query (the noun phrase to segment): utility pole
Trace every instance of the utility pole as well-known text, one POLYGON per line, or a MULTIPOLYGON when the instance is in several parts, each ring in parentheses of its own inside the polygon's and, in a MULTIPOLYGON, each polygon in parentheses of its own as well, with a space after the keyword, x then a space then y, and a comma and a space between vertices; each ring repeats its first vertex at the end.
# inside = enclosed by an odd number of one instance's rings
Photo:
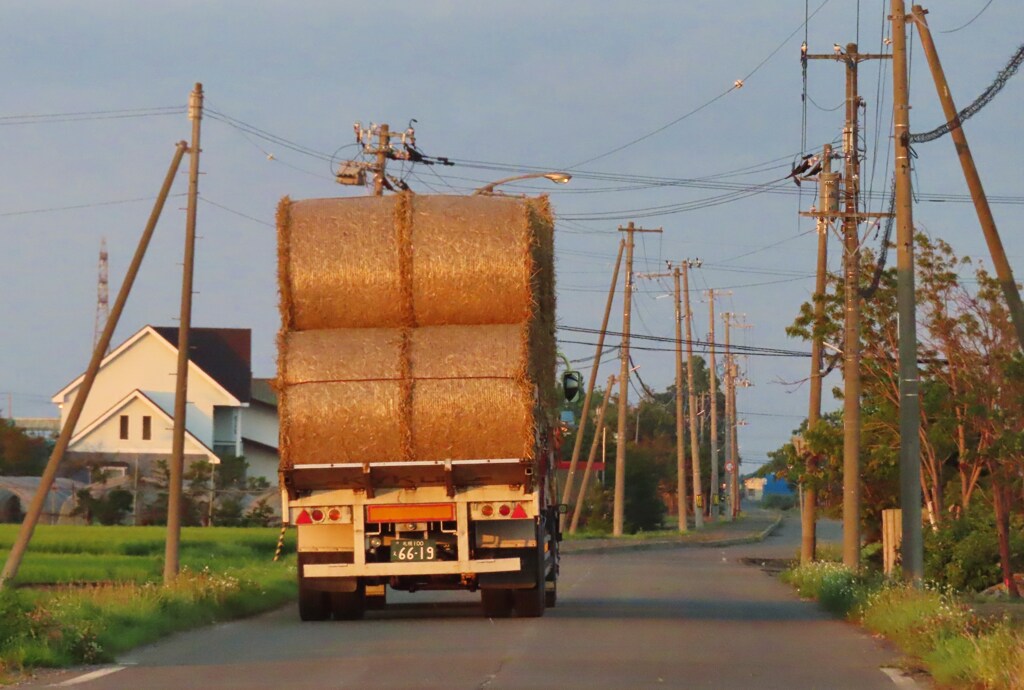
POLYGON ((672 277, 675 291, 676 311, 676 491, 679 507, 679 532, 685 532, 688 528, 686 521, 686 445, 683 434, 683 335, 682 330, 684 317, 682 306, 685 292, 686 349, 688 358, 687 363, 687 390, 690 421, 690 455, 693 460, 694 527, 699 528, 703 526, 703 516, 695 497, 700 494, 700 460, 696 443, 696 413, 694 409, 693 384, 693 346, 690 340, 690 289, 687 269, 691 266, 700 265, 699 260, 693 262, 688 259, 679 263, 667 262, 672 273, 639 273, 637 277, 672 277), (680 290, 680 275, 684 289, 680 290))
POLYGON ((95 346, 79 390, 73 402, 40 480, 38 488, 30 503, 17 536, 0 575, 0 590, 16 576, 43 509, 48 494, 56 476, 57 471, 72 437, 104 357, 106 353, 127 299, 138 273, 187 146, 186 142, 179 142, 164 181, 117 296, 99 341, 95 346))
MULTIPOLYGON (((561 503, 568 505, 572 504, 574 477, 581 450, 585 427, 588 419, 592 399, 592 395, 596 382, 613 300, 619 274, 625 242, 625 238, 621 238, 619 244, 603 318, 587 387, 584 393, 585 396, 580 419, 576 433, 573 450, 562 497, 561 503)), ((564 513, 561 517, 561 529, 565 530, 565 517, 564 513)), ((581 489, 578 499, 583 496, 581 489)), ((606 399, 611 391, 606 391, 606 399)))
POLYGON ((618 416, 616 443, 616 467, 613 515, 613 536, 621 536, 623 532, 625 473, 625 449, 627 441, 626 429, 628 398, 628 382, 630 373, 629 352, 631 293, 633 289, 633 267, 634 233, 639 232, 662 233, 662 228, 652 229, 637 228, 631 220, 626 227, 619 227, 618 231, 626 233, 626 270, 623 303, 623 316, 620 377, 619 381, 618 416))
MULTIPOLYGON (((827 250, 829 219, 828 215, 819 215, 817 219, 818 240, 816 282, 814 297, 814 321, 812 329, 812 345, 808 423, 807 428, 810 433, 814 430, 820 419, 822 388, 822 330, 825 318, 825 306, 824 301, 827 273, 827 250)), ((804 482, 801 517, 801 564, 808 564, 816 559, 816 529, 817 491, 810 482, 804 482)), ((838 173, 831 172, 832 150, 831 144, 825 144, 822 153, 822 171, 819 177, 819 208, 823 214, 838 211, 838 173)))
POLYGON ((891 0, 894 99, 895 189, 895 207, 897 234, 897 288, 899 385, 900 471, 900 490, 902 517, 902 570, 905 578, 917 584, 923 579, 923 539, 921 522, 919 382, 917 359, 913 221, 912 217, 911 168, 909 145, 909 97, 906 42, 906 14, 904 0, 891 0))
MULTIPOLYGON (((731 333, 731 312, 725 312, 721 314, 725 330, 724 349, 724 365, 725 427, 725 459, 726 481, 728 488, 726 513, 730 520, 735 518, 732 490, 732 478, 735 472, 733 445, 734 439, 733 432, 735 417, 733 406, 733 370, 730 339, 731 333)), ((719 487, 716 485, 712 488, 717 492, 719 487)))
POLYGON ((844 331, 844 445, 843 468, 843 564, 853 570, 860 570, 860 404, 861 400, 860 353, 859 227, 860 221, 871 215, 859 212, 860 162, 858 147, 858 113, 862 102, 858 92, 858 66, 860 62, 873 59, 889 59, 888 55, 859 53, 857 43, 848 43, 845 50, 837 46, 833 54, 805 55, 806 59, 824 59, 844 62, 846 69, 845 125, 843 131, 843 153, 845 161, 844 211, 835 215, 843 219, 845 312, 844 331))
POLYGON ((688 273, 690 267, 699 267, 702 263, 700 259, 692 260, 688 259, 679 263, 682 273, 685 304, 685 332, 687 344, 687 390, 690 434, 691 468, 693 475, 695 526, 699 528, 703 525, 702 515, 698 518, 700 513, 696 497, 701 494, 702 487, 696 411, 696 401, 694 377, 694 364, 692 334, 692 313, 690 303, 688 273))
POLYGON ((1003 291, 1018 338, 1018 346, 1024 348, 1024 307, 991 210, 952 97, 926 18, 928 11, 915 4, 912 8, 913 19, 918 25, 920 38, 936 87, 946 121, 954 124, 950 132, 979 220, 993 262, 993 266, 1003 291))
POLYGON ((186 218, 186 232, 183 263, 183 273, 177 353, 176 383, 168 497, 167 534, 165 547, 164 584, 171 585, 179 573, 179 555, 182 502, 182 489, 188 382, 189 343, 192 303, 196 220, 198 193, 201 124, 203 108, 203 86, 198 82, 190 95, 188 115, 192 123, 192 141, 189 149, 190 159, 188 199, 186 218))
POLYGON ((612 393, 612 388, 615 382, 615 376, 610 374, 599 410, 594 435, 582 479, 580 491, 575 505, 569 530, 569 534, 576 534, 581 513, 583 499, 589 482, 599 443, 602 443, 605 430, 605 416, 607 405, 612 393))
POLYGON ((386 164, 390 147, 390 133, 389 124, 380 124, 378 133, 379 141, 376 153, 376 160, 374 184, 374 196, 382 196, 384 187, 386 170, 386 164))
MULTIPOLYGON (((712 288, 707 291, 709 304, 709 383, 710 389, 709 393, 710 429, 710 465, 712 469, 712 475, 717 481, 718 449, 717 402, 717 369, 715 345, 715 313, 714 304, 716 291, 712 288)), ((711 492, 714 496, 719 490, 716 483, 711 492)), ((702 501, 695 497, 696 505, 700 506, 702 501)))
POLYGON ((101 237, 98 266, 97 295, 97 302, 94 323, 94 332, 93 347, 98 342, 105 324, 109 317, 109 258, 105 236, 101 237))

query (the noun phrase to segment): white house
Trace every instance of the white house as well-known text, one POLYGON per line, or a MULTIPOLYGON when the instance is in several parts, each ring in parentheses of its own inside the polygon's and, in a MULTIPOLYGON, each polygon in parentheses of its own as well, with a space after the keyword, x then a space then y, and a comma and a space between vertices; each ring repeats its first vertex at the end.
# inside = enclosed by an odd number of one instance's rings
MULTIPOLYGON (((146 325, 104 358, 68 447, 68 460, 78 459, 87 464, 122 466, 128 471, 148 474, 155 460, 170 458, 179 334, 177 327, 157 327, 146 325)), ((251 406, 253 382, 251 371, 251 333, 250 329, 194 328, 190 330, 185 446, 186 463, 202 459, 218 465, 220 455, 244 455, 249 448, 246 434, 252 435, 252 449, 260 451, 255 463, 250 465, 250 476, 264 476, 273 485, 277 480, 277 417, 273 399, 251 406)), ((63 427, 84 378, 82 374, 51 398, 60 409, 63 427)))

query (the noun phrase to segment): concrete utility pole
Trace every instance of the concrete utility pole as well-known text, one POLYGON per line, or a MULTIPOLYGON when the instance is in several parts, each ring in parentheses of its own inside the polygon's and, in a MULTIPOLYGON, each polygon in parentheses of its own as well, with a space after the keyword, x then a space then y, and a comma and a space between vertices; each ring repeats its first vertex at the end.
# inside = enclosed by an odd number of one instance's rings
POLYGON ((386 170, 386 164, 390 147, 390 130, 388 124, 380 124, 378 133, 379 142, 376 154, 376 159, 374 185, 374 196, 382 196, 384 187, 386 170))
MULTIPOLYGON (((592 398, 592 394, 596 382, 613 300, 625 245, 625 238, 620 240, 600 331, 587 387, 584 393, 584 400, 580 419, 575 438, 573 450, 561 502, 567 505, 572 504, 574 477, 581 450, 585 427, 588 419, 592 398)), ((561 530, 565 528, 566 515, 561 515, 561 530)), ((577 502, 583 496, 583 489, 581 489, 577 502)), ((610 393, 606 391, 606 399, 610 393)))
POLYGON ((1003 291, 1018 338, 1018 345, 1024 348, 1024 307, 991 210, 962 126, 959 121, 958 115, 926 18, 928 12, 919 5, 914 5, 912 9, 913 19, 918 25, 921 42, 931 71, 946 120, 955 124, 950 132, 991 256, 994 268, 1003 291))
MULTIPOLYGON (((715 344, 715 312, 714 305, 716 292, 713 288, 707 291, 709 304, 709 385, 710 437, 710 466, 715 469, 712 474, 717 480, 718 450, 717 403, 717 370, 715 344)), ((716 485, 712 487, 711 495, 716 495, 720 488, 716 485)), ((696 505, 701 506, 702 501, 695 497, 696 505)))
POLYGON ((845 160, 844 211, 836 216, 843 218, 845 312, 844 335, 844 374, 843 547, 843 564, 854 571, 860 568, 860 404, 861 391, 860 370, 860 328, 859 222, 872 214, 859 213, 860 161, 857 145, 859 128, 858 117, 861 101, 858 91, 858 66, 860 62, 872 59, 889 59, 887 54, 860 54, 856 43, 848 43, 844 51, 837 47, 833 54, 807 55, 806 59, 824 59, 844 62, 846 69, 846 115, 843 133, 843 152, 845 160))
POLYGON ((649 229, 637 228, 631 220, 626 227, 619 227, 618 231, 626 233, 626 270, 623 303, 623 320, 621 350, 620 388, 618 402, 618 420, 616 442, 616 467, 613 515, 613 536, 621 536, 623 531, 625 474, 625 448, 627 441, 626 429, 628 398, 628 382, 630 373, 629 358, 630 317, 631 295, 633 288, 633 267, 634 233, 639 232, 661 233, 663 229, 649 229))
MULTIPOLYGON (((725 457, 726 483, 728 488, 726 513, 730 520, 734 519, 736 515, 732 492, 732 479, 735 473, 734 454, 734 438, 733 431, 735 423, 734 398, 733 394, 734 376, 730 342, 731 332, 731 312, 725 312, 721 314, 725 330, 724 349, 724 366, 725 426, 725 457)), ((716 483, 713 489, 716 494, 719 487, 716 483)))
POLYGON ((917 366, 917 352, 913 229, 909 140, 909 97, 906 40, 906 14, 903 0, 891 0, 894 100, 895 188, 895 205, 897 236, 897 292, 899 369, 900 487, 902 518, 902 570, 906 579, 919 583, 923 577, 922 500, 920 482, 920 425, 919 378, 917 366))
POLYGON ((569 534, 575 534, 579 524, 583 500, 591 475, 593 466, 596 456, 598 446, 602 441, 605 430, 605 414, 615 380, 615 376, 610 374, 599 410, 592 442, 582 479, 580 491, 575 505, 569 530, 569 534))
POLYGON ((190 95, 188 115, 192 123, 192 141, 189 148, 190 156, 189 185, 188 196, 178 343, 172 450, 169 471, 167 534, 165 548, 164 585, 172 584, 179 572, 179 554, 181 523, 184 452, 188 383, 189 343, 192 303, 196 220, 198 193, 201 124, 203 108, 203 86, 198 82, 190 95))
POLYGON ((21 527, 0 575, 0 590, 16 576, 43 509, 58 469, 73 435, 103 359, 106 353, 143 260, 187 146, 186 141, 178 142, 175 153, 147 223, 100 337, 93 350, 92 356, 72 405, 41 478, 38 488, 30 503, 21 527))
MULTIPOLYGON (((822 330, 825 318, 825 306, 824 301, 827 273, 827 249, 829 226, 829 216, 819 215, 817 219, 818 246, 817 257, 816 283, 814 297, 814 316, 812 345, 808 423, 807 427, 809 432, 814 430, 820 419, 822 388, 822 330)), ((816 527, 817 491, 812 485, 805 482, 803 489, 803 500, 801 514, 801 563, 806 564, 816 560, 816 527)), ((827 143, 822 150, 822 171, 819 176, 819 209, 824 214, 838 211, 838 174, 831 171, 832 147, 827 143)))

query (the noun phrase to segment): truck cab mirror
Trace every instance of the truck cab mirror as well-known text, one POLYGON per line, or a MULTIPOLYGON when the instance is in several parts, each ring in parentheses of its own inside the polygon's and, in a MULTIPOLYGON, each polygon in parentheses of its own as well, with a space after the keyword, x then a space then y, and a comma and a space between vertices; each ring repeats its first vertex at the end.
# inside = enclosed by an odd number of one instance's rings
POLYGON ((579 399, 583 389, 582 378, 582 374, 577 371, 568 371, 563 373, 562 383, 565 400, 569 402, 574 402, 579 399))

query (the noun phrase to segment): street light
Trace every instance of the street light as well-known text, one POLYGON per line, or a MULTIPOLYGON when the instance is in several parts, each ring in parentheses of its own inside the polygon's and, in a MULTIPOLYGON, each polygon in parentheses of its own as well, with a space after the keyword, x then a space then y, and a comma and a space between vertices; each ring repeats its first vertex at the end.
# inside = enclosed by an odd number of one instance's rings
POLYGON ((546 178, 557 184, 566 184, 572 179, 572 175, 565 172, 548 172, 542 173, 538 172, 514 176, 502 179, 488 184, 476 190, 473 195, 490 195, 494 193, 497 186, 514 181, 539 178, 546 178))

